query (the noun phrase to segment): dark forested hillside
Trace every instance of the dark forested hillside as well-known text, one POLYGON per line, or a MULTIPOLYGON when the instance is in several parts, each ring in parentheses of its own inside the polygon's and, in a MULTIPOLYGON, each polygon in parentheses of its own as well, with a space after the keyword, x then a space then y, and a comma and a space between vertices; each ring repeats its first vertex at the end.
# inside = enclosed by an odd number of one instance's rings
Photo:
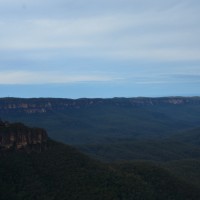
POLYGON ((166 169, 145 163, 132 166, 127 166, 126 164, 116 165, 103 164, 93 160, 81 154, 75 149, 65 145, 51 141, 48 141, 48 150, 39 153, 35 152, 30 153, 22 152, 9 152, 0 156, 0 185, 1 189, 0 198, 2 200, 23 200, 21 199, 31 200, 35 199, 40 200, 57 200, 62 199, 79 200, 89 200, 102 199, 109 200, 113 199, 118 200, 166 200, 170 199, 181 200, 193 200, 200 199, 200 194, 198 186, 191 184, 186 181, 182 180, 174 175, 166 169))
MULTIPOLYGON (((81 153, 73 147, 59 143, 49 139, 45 130, 38 128, 30 128, 21 123, 14 124, 0 120, 0 186, 1 190, 0 197, 1 200, 58 200, 62 199, 79 200, 100 200, 102 199, 109 200, 195 200, 200 199, 200 184, 199 180, 200 176, 199 170, 200 166, 199 144, 197 140, 198 129, 191 130, 183 133, 182 141, 177 142, 177 138, 180 133, 174 134, 165 139, 148 141, 143 140, 143 143, 136 140, 133 145, 132 141, 123 141, 114 143, 110 143, 110 148, 105 155, 95 151, 87 153, 95 157, 105 160, 109 156, 108 161, 119 161, 112 163, 103 163, 93 159, 81 153), (188 135, 195 138, 196 143, 191 139, 188 135), (185 140, 190 141, 187 145, 185 140), (112 148, 118 146, 117 150, 112 148), (116 159, 117 157, 122 159, 116 159)), ((101 150, 105 148, 103 145, 98 147, 101 150)))

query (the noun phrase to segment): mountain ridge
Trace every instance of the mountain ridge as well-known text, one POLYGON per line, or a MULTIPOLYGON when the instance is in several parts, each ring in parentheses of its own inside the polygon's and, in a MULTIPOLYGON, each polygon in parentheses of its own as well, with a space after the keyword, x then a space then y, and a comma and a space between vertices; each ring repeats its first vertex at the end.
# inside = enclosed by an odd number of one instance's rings
POLYGON ((200 105, 200 97, 158 97, 154 98, 150 97, 146 97, 124 98, 119 97, 111 98, 82 98, 78 99, 56 98, 18 98, 7 97, 3 98, 0 98, 0 112, 4 113, 13 111, 18 112, 26 112, 30 114, 35 113, 45 113, 54 110, 63 110, 73 108, 78 109, 86 107, 89 107, 105 105, 111 105, 121 107, 132 106, 130 107, 146 106, 167 105, 200 105))

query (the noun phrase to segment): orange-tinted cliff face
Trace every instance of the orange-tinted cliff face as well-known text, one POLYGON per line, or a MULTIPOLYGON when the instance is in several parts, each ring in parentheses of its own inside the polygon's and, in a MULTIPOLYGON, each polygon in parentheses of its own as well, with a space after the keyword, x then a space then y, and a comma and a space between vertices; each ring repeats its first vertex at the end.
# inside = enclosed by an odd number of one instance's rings
POLYGON ((29 152, 32 151, 41 151, 46 149, 46 146, 48 137, 46 131, 42 129, 38 128, 30 128, 20 123, 10 124, 6 122, 6 123, 1 121, 0 124, 0 151, 17 150, 24 150, 29 152))

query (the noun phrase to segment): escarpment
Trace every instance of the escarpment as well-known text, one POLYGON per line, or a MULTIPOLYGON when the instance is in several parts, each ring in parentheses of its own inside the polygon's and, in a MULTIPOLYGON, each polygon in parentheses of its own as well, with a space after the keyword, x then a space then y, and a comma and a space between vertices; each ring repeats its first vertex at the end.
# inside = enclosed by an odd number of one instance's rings
POLYGON ((25 113, 30 114, 41 113, 45 113, 55 111, 61 111, 69 109, 76 109, 92 107, 105 106, 128 107, 154 106, 160 106, 158 105, 165 106, 170 105, 174 106, 189 105, 200 105, 200 97, 173 97, 151 98, 139 97, 137 98, 109 98, 111 99, 94 98, 90 99, 86 98, 79 99, 45 98, 35 98, 31 99, 13 98, 0 98, 0 113, 25 113))
POLYGON ((47 134, 45 130, 40 128, 30 128, 21 123, 15 123, 11 124, 7 122, 0 121, 0 150, 1 152, 17 150, 18 151, 26 151, 28 152, 35 151, 39 152, 45 150, 47 147, 47 142, 48 138, 47 134))

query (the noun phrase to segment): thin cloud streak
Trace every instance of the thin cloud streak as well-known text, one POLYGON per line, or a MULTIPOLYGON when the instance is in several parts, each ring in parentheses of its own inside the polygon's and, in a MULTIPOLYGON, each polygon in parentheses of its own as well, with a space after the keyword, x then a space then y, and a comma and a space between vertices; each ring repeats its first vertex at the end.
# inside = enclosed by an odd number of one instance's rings
POLYGON ((5 84, 3 85, 10 84, 47 84, 60 83, 64 84, 68 83, 87 82, 104 82, 117 80, 118 78, 113 77, 106 75, 86 75, 70 74, 66 75, 58 72, 38 72, 18 71, 2 71, 0 75, 0 84, 5 84))

